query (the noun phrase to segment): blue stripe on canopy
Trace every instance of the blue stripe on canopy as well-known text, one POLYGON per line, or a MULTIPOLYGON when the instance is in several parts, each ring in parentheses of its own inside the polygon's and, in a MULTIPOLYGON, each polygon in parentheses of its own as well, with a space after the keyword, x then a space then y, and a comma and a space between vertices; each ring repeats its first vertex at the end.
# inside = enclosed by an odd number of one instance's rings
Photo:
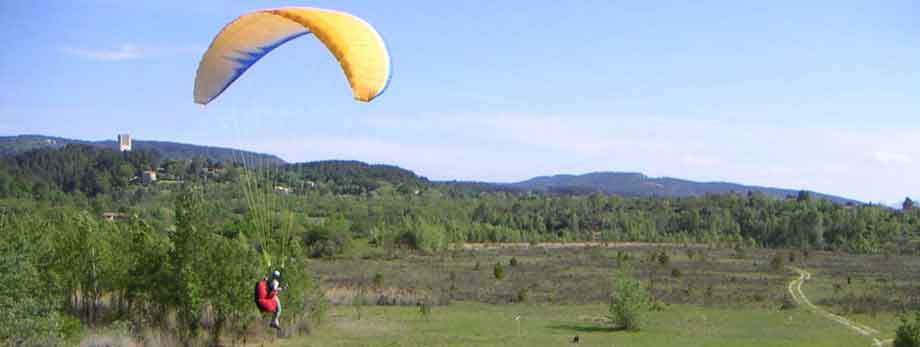
POLYGON ((296 32, 273 43, 264 46, 258 47, 248 51, 238 50, 239 56, 224 56, 223 58, 237 64, 233 72, 228 80, 215 95, 208 98, 207 102, 212 101, 220 95, 246 71, 260 59, 276 48, 292 40, 310 33, 309 31, 305 30, 300 32, 296 32))

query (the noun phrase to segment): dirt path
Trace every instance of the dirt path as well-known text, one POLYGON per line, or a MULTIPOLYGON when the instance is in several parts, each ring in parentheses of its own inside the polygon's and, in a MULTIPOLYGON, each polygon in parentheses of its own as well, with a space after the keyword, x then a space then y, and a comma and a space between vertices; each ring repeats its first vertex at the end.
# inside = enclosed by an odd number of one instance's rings
POLYGON ((790 266, 788 267, 798 273, 800 277, 788 283, 788 291, 799 305, 803 305, 822 316, 839 323, 862 335, 872 338, 875 346, 882 346, 894 342, 891 339, 883 340, 877 337, 881 332, 871 327, 859 323, 829 312, 813 304, 804 294, 802 290, 803 283, 811 278, 811 274, 808 271, 795 267, 790 266))

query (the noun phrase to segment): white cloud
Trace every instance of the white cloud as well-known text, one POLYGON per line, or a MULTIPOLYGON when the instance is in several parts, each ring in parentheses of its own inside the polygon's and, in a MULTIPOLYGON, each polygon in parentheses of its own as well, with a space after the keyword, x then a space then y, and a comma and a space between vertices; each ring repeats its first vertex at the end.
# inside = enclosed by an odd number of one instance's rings
POLYGON ((86 59, 100 61, 118 61, 135 60, 145 58, 147 55, 145 51, 136 45, 130 44, 122 44, 116 48, 110 49, 75 48, 69 47, 63 49, 66 53, 86 59))

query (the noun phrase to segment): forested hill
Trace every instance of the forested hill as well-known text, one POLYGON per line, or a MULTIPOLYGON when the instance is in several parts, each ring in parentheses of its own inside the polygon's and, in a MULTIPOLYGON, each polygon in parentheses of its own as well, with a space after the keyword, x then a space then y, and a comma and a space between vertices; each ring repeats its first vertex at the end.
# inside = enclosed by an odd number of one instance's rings
MULTIPOLYGON (((690 197, 712 194, 759 192, 769 196, 781 199, 798 194, 798 190, 743 185, 739 184, 723 182, 701 182, 665 177, 658 178, 650 177, 640 173, 616 172, 598 172, 579 175, 560 175, 535 177, 525 181, 508 184, 510 186, 527 191, 533 191, 563 194, 581 194, 597 192, 627 196, 690 197)), ((858 201, 836 196, 818 193, 812 193, 815 197, 826 199, 838 203, 861 203, 858 201)))
MULTIPOLYGON (((245 151, 229 148, 206 146, 160 141, 133 140, 133 150, 155 150, 160 153, 161 159, 172 160, 188 160, 198 156, 209 158, 215 161, 244 163, 248 166, 277 165, 286 163, 282 159, 274 155, 245 151)), ((93 141, 78 140, 41 135, 19 135, 17 136, 0 136, 0 156, 17 155, 37 148, 60 148, 70 144, 80 144, 103 148, 117 149, 117 142, 113 140, 93 141)))
POLYGON ((325 182, 334 187, 333 191, 345 194, 365 193, 382 189, 394 189, 403 193, 413 193, 431 185, 425 177, 418 176, 413 172, 393 165, 369 164, 358 161, 328 160, 320 161, 290 164, 284 166, 287 172, 295 173, 299 177, 310 182, 325 182))
MULTIPOLYGON (((580 175, 560 175, 535 177, 518 183, 502 183, 451 181, 433 182, 446 187, 452 192, 467 195, 483 192, 497 192, 516 193, 533 192, 563 195, 584 195, 597 192, 632 197, 688 197, 712 194, 760 192, 767 196, 781 199, 798 194, 798 190, 753 186, 723 182, 698 182, 668 177, 656 178, 639 173, 617 172, 598 172, 580 175)), ((426 178, 418 176, 411 171, 388 165, 375 165, 354 161, 320 161, 304 163, 288 164, 275 155, 257 153, 228 148, 203 146, 161 141, 134 140, 133 145, 134 150, 155 150, 163 160, 187 160, 197 157, 204 157, 216 162, 243 162, 247 166, 284 165, 289 172, 299 172, 303 179, 318 183, 329 183, 338 193, 354 193, 367 192, 388 186, 407 193, 432 184, 426 178)), ((86 141, 39 135, 0 136, 0 157, 15 155, 39 148, 61 148, 68 144, 81 144, 99 148, 116 149, 118 144, 114 141, 86 141)), ((861 202, 854 200, 821 193, 811 193, 816 197, 843 204, 861 202)))

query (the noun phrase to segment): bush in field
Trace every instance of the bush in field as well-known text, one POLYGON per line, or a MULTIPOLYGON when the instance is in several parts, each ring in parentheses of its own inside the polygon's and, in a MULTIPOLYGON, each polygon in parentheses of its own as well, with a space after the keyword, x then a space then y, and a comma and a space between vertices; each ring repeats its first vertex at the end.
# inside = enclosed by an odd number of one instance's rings
POLYGON ((516 302, 521 303, 526 302, 529 296, 529 288, 522 288, 517 291, 516 296, 515 298, 516 302))
POLYGON ((426 299, 423 301, 418 303, 419 312, 422 317, 427 321, 428 321, 431 313, 431 306, 426 299))
POLYGON ((613 280, 613 291, 610 295, 608 313, 608 318, 614 323, 625 330, 636 331, 640 330, 644 323, 645 314, 648 309, 649 299, 649 295, 639 281, 629 276, 626 271, 619 270, 614 273, 613 280))
POLYGON ((745 259, 747 258, 747 254, 746 250, 743 246, 739 245, 735 245, 733 252, 734 251, 732 256, 737 259, 745 259))
POLYGON ((784 267, 784 263, 782 255, 778 253, 771 258, 770 265, 770 269, 775 272, 783 272, 784 267))
POLYGON ((668 266, 670 262, 670 258, 668 254, 664 251, 661 251, 657 254, 656 259, 659 264, 663 266, 668 266))
POLYGON ((493 274, 495 279, 500 280, 502 280, 505 276, 505 272, 504 268, 499 261, 498 263, 496 263, 493 269, 493 274))
POLYGON ((367 288, 363 285, 359 284, 354 292, 351 303, 355 311, 357 320, 361 320, 363 307, 366 303, 365 301, 367 297, 367 288))
POLYGON ((351 242, 352 234, 349 230, 349 226, 346 220, 340 216, 335 216, 325 220, 323 224, 311 225, 303 235, 303 241, 305 246, 309 249, 311 257, 331 257, 343 253, 351 242))
POLYGON ((324 291, 320 288, 318 279, 313 280, 314 285, 310 287, 306 296, 305 305, 306 307, 305 312, 313 325, 321 325, 326 317, 329 307, 329 302, 325 295, 324 291))
POLYGON ((628 253, 624 253, 623 251, 617 251, 616 255, 617 265, 618 268, 622 268, 625 266, 627 266, 630 258, 628 253))
POLYGON ((912 320, 908 318, 907 314, 901 317, 901 322, 896 331, 896 336, 893 343, 894 347, 920 347, 920 311, 916 311, 912 320))
POLYGON ((450 242, 447 236, 447 230, 444 225, 424 219, 414 219, 406 218, 403 222, 403 227, 405 231, 400 237, 402 242, 404 242, 413 248, 420 251, 431 253, 437 252, 446 249, 450 242))
POLYGON ((518 265, 519 263, 516 257, 512 257, 509 261, 509 266, 514 267, 518 265))
POLYGON ((793 309, 798 307, 798 304, 791 295, 787 292, 783 296, 781 304, 780 309, 783 310, 793 309))
POLYGON ((671 270, 671 277, 676 278, 678 278, 682 277, 682 273, 679 269, 675 268, 671 270))
POLYGON ((372 280, 373 287, 376 289, 379 289, 383 287, 384 278, 382 273, 376 272, 372 280))

